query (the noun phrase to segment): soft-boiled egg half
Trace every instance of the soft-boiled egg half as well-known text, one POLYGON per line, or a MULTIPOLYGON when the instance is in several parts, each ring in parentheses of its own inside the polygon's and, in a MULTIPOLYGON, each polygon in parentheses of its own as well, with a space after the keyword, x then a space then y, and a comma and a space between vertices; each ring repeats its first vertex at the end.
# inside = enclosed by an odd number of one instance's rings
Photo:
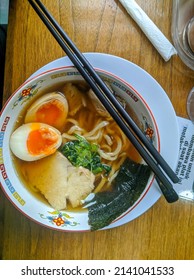
POLYGON ((25 123, 37 122, 44 123, 48 124, 56 128, 61 131, 63 129, 66 119, 68 112, 68 104, 66 99, 64 95, 58 92, 51 92, 53 93, 49 93, 45 94, 39 98, 31 105, 27 111, 25 118, 25 123))
POLYGON ((49 125, 41 123, 29 123, 21 126, 16 129, 13 133, 10 138, 10 147, 14 155, 23 160, 28 161, 32 161, 40 159, 52 154, 59 148, 62 142, 62 137, 60 132, 55 128, 49 125))

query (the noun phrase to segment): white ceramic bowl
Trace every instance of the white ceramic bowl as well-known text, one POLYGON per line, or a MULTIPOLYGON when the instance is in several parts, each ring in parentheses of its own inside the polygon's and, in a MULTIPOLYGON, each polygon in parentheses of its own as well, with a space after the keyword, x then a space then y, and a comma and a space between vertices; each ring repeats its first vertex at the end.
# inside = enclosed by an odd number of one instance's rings
MULTIPOLYGON (((54 85, 61 84, 62 82, 83 80, 83 79, 75 67, 62 67, 48 71, 47 71, 28 80, 16 90, 6 103, 2 111, 0 125, 1 130, 0 135, 0 168, 1 166, 0 178, 3 191, 8 198, 17 209, 26 216, 36 222, 47 227, 63 231, 83 231, 90 230, 90 226, 88 224, 88 211, 69 211, 65 210, 61 211, 57 211, 47 204, 38 199, 24 186, 17 173, 13 161, 13 156, 9 146, 9 141, 16 121, 21 112, 25 110, 32 101, 37 98, 44 88, 48 88, 54 85)), ((154 117, 148 105, 139 93, 127 83, 118 77, 100 69, 96 69, 103 80, 108 81, 114 91, 126 101, 134 110, 141 124, 144 133, 151 129, 153 133, 150 139, 158 151, 160 148, 159 134, 154 117)), ((141 201, 149 190, 154 178, 152 173, 145 189, 135 203, 124 213, 115 220, 117 220, 132 211, 141 201)))

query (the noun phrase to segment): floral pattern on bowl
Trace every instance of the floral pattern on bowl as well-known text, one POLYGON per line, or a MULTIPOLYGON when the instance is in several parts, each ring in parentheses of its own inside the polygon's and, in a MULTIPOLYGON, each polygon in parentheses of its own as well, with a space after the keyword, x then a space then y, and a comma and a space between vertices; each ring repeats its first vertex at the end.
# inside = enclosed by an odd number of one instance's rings
POLYGON ((58 211, 49 212, 49 211, 47 212, 51 215, 46 216, 43 214, 38 213, 42 219, 47 219, 52 225, 56 225, 58 227, 75 226, 77 226, 79 223, 75 221, 73 221, 71 220, 75 218, 64 212, 58 211))
POLYGON ((26 88, 23 89, 20 94, 17 100, 14 102, 13 107, 13 108, 19 104, 20 102, 21 104, 21 105, 26 102, 31 98, 38 93, 39 89, 40 91, 41 86, 38 87, 38 85, 44 82, 44 80, 39 80, 36 84, 32 85, 30 85, 26 88))
POLYGON ((152 144, 155 138, 154 130, 150 123, 148 121, 146 117, 144 116, 142 116, 142 120, 143 120, 141 124, 141 128, 146 137, 150 140, 150 141, 152 144))

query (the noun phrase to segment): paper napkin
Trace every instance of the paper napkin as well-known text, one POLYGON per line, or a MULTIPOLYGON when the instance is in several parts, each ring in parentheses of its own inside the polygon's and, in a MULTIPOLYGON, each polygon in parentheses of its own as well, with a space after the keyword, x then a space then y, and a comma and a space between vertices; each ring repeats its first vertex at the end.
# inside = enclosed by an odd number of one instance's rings
POLYGON ((194 125, 190 120, 183 118, 177 117, 178 119, 179 128, 180 132, 180 146, 179 157, 176 169, 176 173, 179 178, 179 183, 174 185, 174 188, 178 194, 180 198, 181 198, 194 201, 194 125))
POLYGON ((119 0, 124 7, 130 15, 136 22, 150 41, 165 61, 168 61, 171 57, 173 55, 178 53, 174 47, 159 29, 147 15, 141 8, 134 0, 119 0))

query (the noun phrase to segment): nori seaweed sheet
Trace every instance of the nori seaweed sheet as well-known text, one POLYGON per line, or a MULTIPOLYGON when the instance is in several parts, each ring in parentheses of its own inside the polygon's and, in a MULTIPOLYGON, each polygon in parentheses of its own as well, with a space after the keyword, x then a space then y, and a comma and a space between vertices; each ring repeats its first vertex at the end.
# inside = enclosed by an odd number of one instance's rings
POLYGON ((129 209, 137 200, 140 196, 144 190, 148 181, 151 172, 150 168, 146 165, 135 162, 127 158, 122 165, 117 176, 113 182, 113 191, 100 192, 95 195, 91 202, 96 202, 88 207, 89 224, 92 231, 97 230, 109 225, 113 221, 123 213, 129 209))

